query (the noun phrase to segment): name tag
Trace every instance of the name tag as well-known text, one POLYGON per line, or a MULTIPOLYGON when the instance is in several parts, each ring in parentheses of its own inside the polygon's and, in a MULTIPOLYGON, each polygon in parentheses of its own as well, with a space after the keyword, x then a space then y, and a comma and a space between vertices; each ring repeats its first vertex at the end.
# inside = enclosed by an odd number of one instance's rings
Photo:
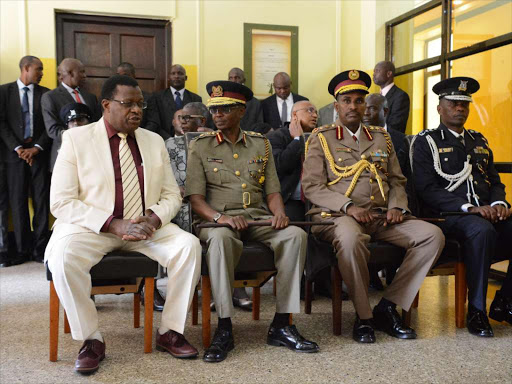
POLYGON ((474 152, 478 154, 484 154, 489 155, 489 150, 486 149, 486 148, 479 146, 478 146, 474 148, 474 152))
POLYGON ((349 153, 353 151, 352 150, 351 148, 343 147, 338 147, 334 150, 336 150, 336 152, 345 152, 349 153))
POLYGON ((208 157, 207 160, 208 162, 223 163, 223 160, 222 159, 212 158, 208 157))
POLYGON ((453 147, 450 147, 446 148, 439 148, 439 153, 444 153, 453 152, 453 147))

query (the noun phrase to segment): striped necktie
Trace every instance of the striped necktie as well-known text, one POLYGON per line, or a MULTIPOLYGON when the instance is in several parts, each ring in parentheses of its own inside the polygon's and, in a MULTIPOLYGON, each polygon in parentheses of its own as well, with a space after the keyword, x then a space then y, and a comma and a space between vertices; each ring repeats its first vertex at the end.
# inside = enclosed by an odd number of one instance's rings
POLYGON ((121 170, 123 191, 123 219, 132 219, 143 215, 143 210, 142 199, 138 176, 133 157, 127 141, 127 134, 122 133, 118 133, 118 135, 121 139, 119 146, 119 157, 121 170))

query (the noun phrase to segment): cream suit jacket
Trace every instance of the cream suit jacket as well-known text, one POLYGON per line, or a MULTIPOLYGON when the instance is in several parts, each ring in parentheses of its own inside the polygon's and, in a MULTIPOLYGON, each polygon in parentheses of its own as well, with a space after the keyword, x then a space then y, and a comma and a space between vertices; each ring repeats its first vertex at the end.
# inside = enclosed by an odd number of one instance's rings
MULTIPOLYGON (((99 233, 106 220, 113 214, 115 199, 115 181, 113 164, 109 142, 103 117, 98 122, 88 125, 67 130, 62 137, 62 145, 55 166, 51 182, 50 201, 51 212, 56 218, 55 227, 62 223, 71 224, 68 235, 88 231, 99 233)), ((177 213, 181 205, 182 199, 170 165, 170 160, 163 139, 158 135, 145 129, 138 128, 134 134, 141 154, 144 173, 144 194, 145 208, 150 209, 161 219, 162 225, 167 224, 177 213)), ((47 249, 51 249, 50 243, 47 249)))

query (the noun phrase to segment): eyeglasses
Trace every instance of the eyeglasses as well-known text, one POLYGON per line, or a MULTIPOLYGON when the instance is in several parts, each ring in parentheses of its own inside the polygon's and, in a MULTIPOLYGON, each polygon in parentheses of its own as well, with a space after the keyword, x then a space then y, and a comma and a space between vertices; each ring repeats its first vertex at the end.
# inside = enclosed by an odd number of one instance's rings
POLYGON ((201 115, 178 115, 179 120, 185 123, 188 123, 191 119, 196 118, 203 118, 203 116, 201 115))
POLYGON ((131 109, 136 106, 143 110, 147 108, 147 102, 139 102, 127 101, 123 101, 112 99, 109 100, 117 102, 120 104, 124 107, 128 109, 131 109))
POLYGON ((228 114, 237 109, 238 109, 238 106, 223 106, 219 107, 213 107, 209 108, 209 111, 211 115, 214 115, 220 113, 224 114, 228 114))
POLYGON ((304 108, 296 110, 296 112, 300 111, 305 110, 311 115, 317 114, 318 116, 318 112, 315 107, 310 107, 308 108, 304 108))

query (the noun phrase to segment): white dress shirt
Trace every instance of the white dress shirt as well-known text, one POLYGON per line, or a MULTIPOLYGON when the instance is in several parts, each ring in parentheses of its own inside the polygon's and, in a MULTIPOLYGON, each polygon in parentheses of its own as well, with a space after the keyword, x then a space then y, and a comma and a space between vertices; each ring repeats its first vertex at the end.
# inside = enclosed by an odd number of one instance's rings
POLYGON ((74 92, 75 90, 78 91, 79 96, 82 103, 86 105, 87 105, 85 99, 81 93, 80 89, 79 87, 73 88, 72 88, 63 82, 60 84, 62 84, 67 91, 68 91, 75 102, 78 102, 76 98, 76 96, 74 92))
POLYGON ((176 100, 176 93, 177 91, 180 95, 183 104, 183 101, 185 88, 183 88, 180 90, 178 90, 174 88, 171 86, 170 89, 172 93, 175 102, 176 100))
POLYGON ((290 122, 291 120, 291 114, 293 106, 293 98, 292 93, 290 93, 286 100, 281 99, 280 97, 276 95, 278 110, 280 119, 282 115, 282 106, 285 101, 287 105, 287 119, 286 121, 290 122))
POLYGON ((380 93, 382 94, 380 95, 386 96, 386 95, 389 91, 394 85, 394 82, 391 83, 386 86, 382 88, 381 89, 380 93))

